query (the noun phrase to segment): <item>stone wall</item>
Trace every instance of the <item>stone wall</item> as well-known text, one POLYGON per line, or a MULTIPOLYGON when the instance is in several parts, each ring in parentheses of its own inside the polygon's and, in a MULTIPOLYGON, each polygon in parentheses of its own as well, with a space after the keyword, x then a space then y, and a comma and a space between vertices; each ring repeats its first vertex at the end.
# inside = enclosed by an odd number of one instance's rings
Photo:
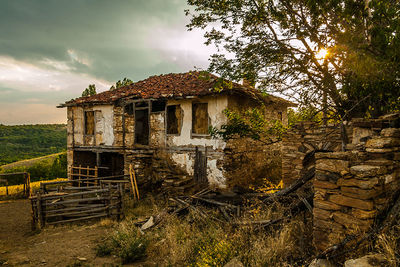
POLYGON ((237 138, 228 141, 224 151, 223 168, 227 186, 231 188, 235 186, 246 188, 250 185, 261 185, 264 178, 275 184, 279 183, 281 179, 281 142, 279 142, 269 145, 263 143, 259 141, 248 138, 237 138))
POLYGON ((356 120, 352 121, 353 129, 353 142, 347 145, 345 152, 325 152, 316 153, 316 173, 313 183, 315 193, 314 200, 314 245, 319 252, 340 241, 348 234, 358 234, 370 230, 377 216, 388 207, 394 193, 400 189, 400 114, 390 117, 373 120, 356 120))
MULTIPOLYGON (((303 162, 307 154, 313 151, 341 151, 342 145, 340 130, 340 127, 334 126, 322 126, 312 122, 303 122, 293 126, 283 137, 282 142, 282 178, 285 186, 289 185, 294 181, 300 178, 302 174, 306 171, 303 162)), ((351 136, 351 127, 346 126, 347 133, 351 136)))

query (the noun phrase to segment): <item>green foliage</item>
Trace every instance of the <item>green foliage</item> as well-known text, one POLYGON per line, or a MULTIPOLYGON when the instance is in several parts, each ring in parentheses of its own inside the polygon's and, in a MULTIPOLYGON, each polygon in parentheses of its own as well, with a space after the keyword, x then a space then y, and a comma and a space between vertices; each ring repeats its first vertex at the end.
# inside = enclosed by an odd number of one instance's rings
POLYGON ((292 97, 303 106, 322 107, 325 94, 328 106, 334 110, 330 115, 337 113, 342 117, 364 116, 367 112, 373 117, 399 109, 400 95, 400 15, 400 1, 364 0, 328 0, 324 1, 280 0, 253 1, 231 0, 218 1, 200 0, 187 0, 192 9, 185 10, 191 20, 187 26, 189 30, 197 28, 205 30, 206 44, 212 44, 220 48, 218 53, 211 56, 210 72, 218 73, 222 77, 236 82, 244 78, 256 84, 262 89, 292 97), (322 49, 328 50, 323 58, 317 53, 322 49))
POLYGON ((212 137, 220 138, 227 140, 234 138, 235 136, 244 137, 248 137, 254 140, 267 141, 271 142, 276 139, 280 139, 282 135, 286 130, 281 121, 277 120, 266 120, 264 113, 265 106, 261 106, 263 107, 249 109, 244 112, 240 112, 226 109, 224 112, 228 120, 227 124, 222 125, 220 129, 218 129, 215 127, 210 127, 209 131, 212 137))
POLYGON ((125 77, 122 81, 120 80, 117 81, 116 84, 111 86, 110 89, 110 90, 114 90, 124 86, 129 85, 133 83, 133 81, 128 78, 125 77))
POLYGON ((62 124, 31 125, 6 126, 0 124, 0 165, 2 165, 21 160, 33 158, 61 152, 66 149, 66 137, 67 139, 66 125, 62 124))
MULTIPOLYGON (((44 160, 36 163, 29 167, 23 166, 8 169, 3 172, 6 173, 26 172, 30 173, 31 179, 32 182, 36 181, 53 179, 58 178, 67 178, 67 157, 65 152, 53 160, 44 160)), ((24 182, 22 175, 17 175, 13 176, 8 176, 7 179, 10 185, 14 185, 21 184, 24 182)))
POLYGON ((91 96, 96 94, 97 92, 96 93, 96 88, 95 84, 89 84, 88 88, 85 89, 82 93, 82 97, 91 96))
POLYGON ((113 254, 117 255, 120 257, 123 264, 131 263, 140 260, 146 256, 146 251, 149 242, 147 238, 139 232, 136 228, 132 229, 120 229, 116 231, 113 235, 95 247, 96 255, 99 256, 105 256, 113 254))
POLYGON ((303 121, 310 121, 320 123, 322 122, 322 111, 318 110, 312 106, 307 106, 309 107, 303 107, 298 109, 297 111, 291 108, 288 109, 288 123, 289 127, 290 127, 296 123, 303 121))

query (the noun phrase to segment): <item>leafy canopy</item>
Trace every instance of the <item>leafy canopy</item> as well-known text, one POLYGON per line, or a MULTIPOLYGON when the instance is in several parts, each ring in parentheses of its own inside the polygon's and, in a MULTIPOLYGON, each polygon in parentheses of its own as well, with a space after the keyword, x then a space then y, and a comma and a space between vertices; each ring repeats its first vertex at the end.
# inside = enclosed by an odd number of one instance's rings
POLYGON ((95 84, 90 84, 82 93, 82 97, 91 96, 96 94, 96 88, 95 84))
POLYGON ((215 44, 221 51, 212 56, 209 71, 217 73, 225 78, 236 81, 244 78, 256 84, 263 90, 282 94, 287 96, 304 106, 313 106, 318 109, 324 106, 332 110, 325 113, 349 117, 363 115, 367 112, 374 116, 399 108, 400 98, 400 41, 399 37, 400 23, 400 2, 395 0, 267 0, 187 0, 190 7, 185 13, 192 19, 187 26, 189 30, 200 28, 205 30, 206 44, 215 44))
POLYGON ((129 85, 133 83, 133 81, 128 78, 125 77, 122 81, 120 80, 117 81, 116 84, 111 86, 110 89, 110 90, 114 90, 124 86, 129 85))

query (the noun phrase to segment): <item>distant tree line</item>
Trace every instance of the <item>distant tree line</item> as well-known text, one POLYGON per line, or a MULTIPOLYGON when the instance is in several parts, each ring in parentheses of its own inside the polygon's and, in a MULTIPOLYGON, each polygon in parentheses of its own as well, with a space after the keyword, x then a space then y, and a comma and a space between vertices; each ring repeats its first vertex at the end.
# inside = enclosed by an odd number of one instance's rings
POLYGON ((0 165, 11 163, 16 161, 38 157, 61 152, 66 150, 66 141, 67 137, 66 126, 65 124, 28 125, 8 126, 0 124, 0 165))

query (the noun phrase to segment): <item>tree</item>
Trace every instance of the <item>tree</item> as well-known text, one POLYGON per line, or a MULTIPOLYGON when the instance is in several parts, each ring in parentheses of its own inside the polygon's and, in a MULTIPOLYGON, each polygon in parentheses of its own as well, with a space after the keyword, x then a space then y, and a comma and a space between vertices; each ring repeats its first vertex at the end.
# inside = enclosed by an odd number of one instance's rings
POLYGON ((187 29, 201 28, 205 30, 206 44, 214 44, 220 49, 219 53, 212 55, 209 71, 217 73, 225 78, 236 81, 244 78, 257 84, 259 88, 268 92, 276 92, 294 99, 303 106, 312 106, 325 110, 325 114, 338 114, 340 118, 370 114, 375 116, 400 107, 400 65, 400 2, 393 0, 307 0, 187 0, 191 8, 185 11, 191 19, 187 29))
POLYGON ((91 96, 96 94, 96 88, 95 84, 90 84, 82 93, 82 97, 91 96))
POLYGON ((133 83, 133 81, 125 77, 122 81, 121 83, 121 80, 118 80, 114 86, 113 84, 110 88, 110 90, 114 90, 124 86, 129 85, 133 83))

